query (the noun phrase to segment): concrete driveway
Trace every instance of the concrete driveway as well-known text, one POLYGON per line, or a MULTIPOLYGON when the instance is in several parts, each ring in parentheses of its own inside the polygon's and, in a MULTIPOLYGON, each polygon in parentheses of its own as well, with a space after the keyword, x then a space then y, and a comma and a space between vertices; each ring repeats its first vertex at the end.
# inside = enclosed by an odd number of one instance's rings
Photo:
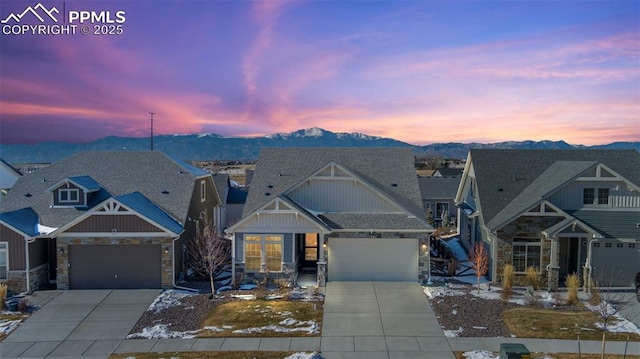
POLYGON ((372 359, 383 358, 443 358, 450 359, 455 358, 440 326, 419 283, 403 282, 328 282, 325 296, 321 349, 323 355, 326 359, 343 358, 368 358, 372 359))
POLYGON ((141 316, 160 292, 160 290, 73 290, 69 291, 58 291, 40 292, 32 299, 32 303, 42 307, 23 323, 2 342, 0 349, 0 357, 33 357, 62 356, 69 357, 82 355, 87 356, 95 355, 99 357, 112 352, 128 334, 141 316))

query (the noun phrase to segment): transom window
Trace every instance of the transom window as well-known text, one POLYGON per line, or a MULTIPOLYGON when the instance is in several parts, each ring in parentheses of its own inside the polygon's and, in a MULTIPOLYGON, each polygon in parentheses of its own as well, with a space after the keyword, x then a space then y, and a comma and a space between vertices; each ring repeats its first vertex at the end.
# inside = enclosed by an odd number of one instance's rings
POLYGON ((541 250, 540 240, 536 239, 529 239, 520 238, 514 239, 513 248, 513 265, 516 272, 525 272, 528 267, 533 267, 540 272, 541 250))
POLYGON ((79 200, 79 190, 77 189, 59 189, 58 192, 58 201, 61 203, 77 203, 79 200))
POLYGON ((7 278, 8 266, 8 243, 6 242, 0 242, 0 280, 6 280, 7 278))
POLYGON ((282 245, 283 237, 280 235, 244 235, 245 247, 245 270, 248 272, 261 272, 267 270, 271 272, 282 272, 282 245))

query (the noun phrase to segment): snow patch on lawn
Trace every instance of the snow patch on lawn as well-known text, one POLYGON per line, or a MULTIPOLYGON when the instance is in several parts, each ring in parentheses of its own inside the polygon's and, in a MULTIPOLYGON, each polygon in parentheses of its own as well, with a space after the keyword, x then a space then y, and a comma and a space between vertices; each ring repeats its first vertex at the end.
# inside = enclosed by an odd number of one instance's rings
POLYGON ((22 321, 23 320, 0 320, 0 334, 7 335, 17 328, 22 321))
POLYGON ((315 334, 319 333, 317 323, 314 321, 298 321, 292 318, 288 318, 278 323, 281 325, 271 325, 260 327, 255 327, 235 330, 231 333, 240 334, 260 333, 265 332, 278 332, 282 333, 299 332, 305 332, 308 334, 315 334))
POLYGON ((153 311, 157 313, 165 309, 182 305, 183 304, 179 301, 183 298, 194 294, 187 291, 184 291, 171 289, 163 292, 154 300, 147 310, 148 311, 153 311))
POLYGON ((465 358, 470 359, 499 359, 499 356, 489 351, 483 350, 475 350, 473 351, 469 351, 462 354, 465 358))
POLYGON ((151 327, 145 327, 141 332, 128 335, 126 339, 174 339, 178 338, 185 339, 191 339, 196 337, 200 330, 183 332, 172 331, 169 329, 169 325, 163 324, 158 324, 151 327))
POLYGON ((296 353, 295 353, 283 359, 322 359, 322 357, 319 353, 315 352, 311 353, 302 352, 296 353))
POLYGON ((464 329, 461 327, 460 326, 458 330, 443 330, 445 337, 457 337, 462 333, 464 329))

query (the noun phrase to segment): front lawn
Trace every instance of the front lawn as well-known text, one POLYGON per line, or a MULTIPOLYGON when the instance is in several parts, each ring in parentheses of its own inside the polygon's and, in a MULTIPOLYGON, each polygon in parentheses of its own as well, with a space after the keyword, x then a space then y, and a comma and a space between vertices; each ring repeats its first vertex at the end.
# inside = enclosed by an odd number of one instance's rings
MULTIPOLYGON (((595 325, 601 321, 601 317, 586 309, 577 311, 571 310, 547 309, 527 307, 506 310, 502 313, 502 317, 510 332, 516 336, 526 338, 549 338, 551 334, 554 339, 568 339, 575 340, 579 334, 581 340, 602 340, 602 330, 595 325)), ((640 334, 634 333, 625 333, 607 332, 606 336, 607 340, 616 341, 624 341, 628 338, 633 341, 640 341, 640 334)), ((615 318, 611 318, 608 329, 615 328, 615 318)))
POLYGON ((249 337, 258 335, 272 337, 284 336, 288 337, 295 336, 319 336, 323 313, 322 302, 283 301, 277 300, 271 301, 253 300, 251 301, 235 301, 221 304, 212 309, 202 323, 199 337, 249 337))

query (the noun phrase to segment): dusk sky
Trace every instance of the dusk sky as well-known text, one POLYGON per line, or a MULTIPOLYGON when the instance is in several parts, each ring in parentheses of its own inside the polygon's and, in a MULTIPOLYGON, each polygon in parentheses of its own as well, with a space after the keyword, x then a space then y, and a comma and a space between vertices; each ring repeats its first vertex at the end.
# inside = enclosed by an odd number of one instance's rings
MULTIPOLYGON (((149 112, 155 112, 155 134, 192 133, 215 133, 228 136, 257 136, 317 126, 335 132, 361 132, 371 135, 390 137, 414 144, 442 142, 495 142, 515 140, 564 140, 572 144, 594 145, 620 141, 640 141, 640 1, 257 1, 40 1, 47 8, 83 11, 125 11, 122 35, 10 35, 0 34, 0 144, 54 141, 88 142, 109 135, 139 137, 149 135, 149 112)), ((38 1, 1 1, 0 16, 3 20, 38 1)), ((20 23, 39 24, 33 15, 27 13, 20 23)), ((2 25, 17 25, 12 19, 2 25)))

